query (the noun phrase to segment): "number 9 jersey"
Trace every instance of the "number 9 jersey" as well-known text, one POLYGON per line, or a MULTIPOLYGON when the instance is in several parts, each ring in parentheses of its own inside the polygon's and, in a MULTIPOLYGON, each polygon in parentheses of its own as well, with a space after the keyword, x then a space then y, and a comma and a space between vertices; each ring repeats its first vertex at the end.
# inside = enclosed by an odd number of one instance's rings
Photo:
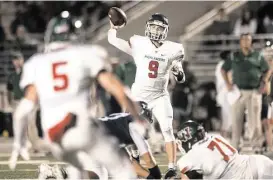
POLYGON ((32 83, 36 87, 39 98, 39 102, 41 107, 42 123, 44 130, 48 129, 52 127, 62 120, 66 113, 71 112, 81 116, 88 114, 90 101, 90 88, 91 84, 100 72, 108 67, 107 64, 106 59, 108 55, 104 48, 97 46, 69 46, 69 47, 46 53, 34 55, 24 64, 22 78, 21 76, 20 87, 23 89, 32 83))
POLYGON ((180 66, 182 69, 182 61, 184 57, 184 50, 182 44, 177 43, 169 41, 164 41, 160 47, 156 48, 155 46, 148 37, 135 35, 130 38, 129 42, 131 49, 131 54, 133 57, 137 68, 136 72, 135 81, 132 87, 132 92, 135 97, 139 100, 144 100, 148 102, 157 98, 168 94, 167 87, 169 79, 169 73, 173 66, 180 66))

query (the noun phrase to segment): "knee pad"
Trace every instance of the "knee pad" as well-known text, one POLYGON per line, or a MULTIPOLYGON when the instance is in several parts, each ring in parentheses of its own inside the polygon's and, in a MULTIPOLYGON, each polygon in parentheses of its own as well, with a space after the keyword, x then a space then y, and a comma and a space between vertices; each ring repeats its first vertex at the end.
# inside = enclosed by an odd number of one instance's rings
POLYGON ((175 141, 175 138, 173 133, 173 129, 169 129, 169 130, 162 131, 162 134, 166 143, 167 142, 175 141))

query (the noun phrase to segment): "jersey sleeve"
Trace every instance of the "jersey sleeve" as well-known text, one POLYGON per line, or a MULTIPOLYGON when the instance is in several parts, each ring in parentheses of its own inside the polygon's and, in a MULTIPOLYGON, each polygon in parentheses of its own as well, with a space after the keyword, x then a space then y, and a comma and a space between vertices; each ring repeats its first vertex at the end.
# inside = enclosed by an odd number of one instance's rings
POLYGON ((35 72, 36 74, 35 69, 36 69, 35 67, 35 63, 34 59, 31 59, 24 64, 21 78, 20 83, 20 87, 21 89, 25 89, 27 86, 35 83, 35 76, 36 78, 35 72))
POLYGON ((184 58, 185 54, 184 53, 184 49, 182 44, 179 44, 177 48, 177 51, 173 54, 171 58, 172 66, 173 67, 174 67, 180 71, 183 71, 182 65, 184 58))
POLYGON ((82 54, 86 57, 84 62, 84 66, 87 68, 88 68, 89 75, 92 77, 96 77, 99 73, 100 72, 104 70, 109 70, 110 68, 110 63, 108 59, 108 54, 106 50, 100 46, 90 46, 92 47, 87 47, 82 49, 82 54))

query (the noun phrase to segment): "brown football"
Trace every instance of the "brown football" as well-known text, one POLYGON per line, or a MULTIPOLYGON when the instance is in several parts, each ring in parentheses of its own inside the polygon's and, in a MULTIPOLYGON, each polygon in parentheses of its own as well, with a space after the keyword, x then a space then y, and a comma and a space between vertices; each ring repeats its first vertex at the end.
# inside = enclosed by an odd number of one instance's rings
POLYGON ((111 7, 108 13, 108 15, 111 21, 114 26, 122 26, 126 25, 127 21, 127 18, 125 12, 119 8, 115 7, 111 7))

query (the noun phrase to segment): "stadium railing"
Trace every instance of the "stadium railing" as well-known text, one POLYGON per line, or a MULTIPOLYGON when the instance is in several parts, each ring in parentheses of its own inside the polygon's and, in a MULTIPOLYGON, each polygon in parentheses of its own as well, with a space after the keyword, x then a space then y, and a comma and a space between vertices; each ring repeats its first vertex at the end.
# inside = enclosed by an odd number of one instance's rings
MULTIPOLYGON (((207 81, 214 81, 215 66, 220 59, 220 54, 224 51, 236 51, 240 49, 239 41, 239 37, 232 35, 204 35, 202 36, 196 36, 186 40, 182 40, 185 49, 186 55, 186 60, 190 61, 191 66, 189 67, 194 71, 200 82, 207 81)), ((262 49, 267 46, 271 46, 273 49, 273 34, 257 34, 253 36, 253 49, 262 49)))

